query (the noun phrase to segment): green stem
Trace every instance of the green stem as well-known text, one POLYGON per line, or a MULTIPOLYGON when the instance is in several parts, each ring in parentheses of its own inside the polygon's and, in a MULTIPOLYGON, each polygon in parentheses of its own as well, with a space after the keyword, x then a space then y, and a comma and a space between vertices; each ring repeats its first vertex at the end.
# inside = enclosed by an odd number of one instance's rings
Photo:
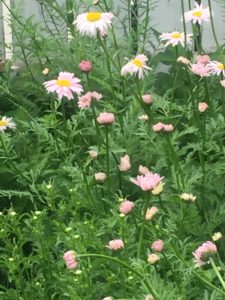
POLYGON ((101 136, 100 133, 99 126, 97 120, 95 108, 93 104, 91 105, 92 113, 95 125, 96 135, 97 142, 98 148, 98 152, 100 153, 101 146, 100 141, 101 136))
POLYGON ((148 206, 148 199, 146 199, 144 205, 143 210, 143 214, 141 227, 139 239, 138 246, 137 254, 137 258, 140 258, 142 250, 143 240, 144 236, 145 222, 145 218, 148 206))
POLYGON ((212 31, 214 38, 217 48, 218 51, 220 47, 218 41, 216 34, 214 23, 212 9, 211 0, 208 0, 208 2, 210 13, 210 20, 212 31))
POLYGON ((209 259, 212 266, 220 282, 224 289, 225 289, 225 283, 216 266, 212 257, 209 258, 211 259, 209 259))
POLYGON ((187 54, 187 32, 186 27, 185 16, 184 1, 185 0, 181 0, 182 15, 183 25, 184 34, 185 40, 184 39, 185 45, 185 51, 187 54))
POLYGON ((109 157, 109 138, 108 125, 105 126, 106 136, 106 161, 107 177, 107 185, 108 195, 109 197, 110 189, 110 172, 109 157))
POLYGON ((140 273, 136 270, 126 263, 113 257, 100 254, 79 254, 78 257, 80 258, 85 257, 89 258, 90 257, 94 257, 109 260, 122 266, 136 275, 141 279, 143 284, 147 289, 153 296, 155 299, 156 300, 160 300, 160 296, 153 288, 145 278, 145 276, 140 273))

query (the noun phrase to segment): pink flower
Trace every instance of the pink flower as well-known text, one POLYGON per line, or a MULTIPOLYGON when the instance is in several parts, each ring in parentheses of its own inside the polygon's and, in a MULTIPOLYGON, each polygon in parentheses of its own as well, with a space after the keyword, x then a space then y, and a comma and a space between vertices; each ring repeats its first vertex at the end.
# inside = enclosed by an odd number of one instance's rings
POLYGON ((92 63, 88 60, 82 60, 79 65, 80 70, 87 73, 91 71, 92 69, 92 63))
POLYGON ((208 263, 209 263, 209 258, 216 253, 217 253, 217 248, 215 244, 210 241, 208 241, 204 243, 199 247, 197 249, 193 254, 195 258, 195 267, 199 267, 208 263))
POLYGON ((160 257, 156 254, 149 254, 148 257, 148 263, 150 264, 154 264, 160 260, 160 257))
POLYGON ((89 153, 90 157, 95 159, 96 157, 97 159, 98 153, 98 152, 94 150, 93 150, 89 151, 89 153))
POLYGON ((156 173, 149 172, 144 175, 137 176, 136 180, 135 178, 131 179, 131 183, 132 182, 137 185, 144 191, 150 191, 154 189, 160 182, 163 178, 164 177, 161 177, 156 173))
POLYGON ((207 55, 199 55, 197 58, 197 64, 200 63, 200 64, 204 64, 204 65, 210 62, 210 57, 207 55))
POLYGON ((148 168, 141 165, 140 165, 138 170, 140 174, 145 175, 145 174, 150 172, 148 168))
POLYGON ((122 240, 120 239, 117 239, 109 241, 109 244, 105 246, 108 248, 112 250, 118 250, 124 248, 124 244, 122 240))
POLYGON ((95 180, 99 182, 104 182, 106 180, 107 176, 104 172, 97 172, 99 173, 95 173, 95 180))
POLYGON ((203 111, 207 110, 208 106, 208 104, 204 102, 200 102, 198 105, 198 108, 199 112, 205 112, 203 111))
POLYGON ((152 126, 153 131, 158 132, 162 131, 164 128, 164 124, 160 122, 152 126))
POLYGON ((173 125, 171 124, 164 124, 164 131, 167 132, 172 132, 174 129, 173 125))
POLYGON ((43 84, 48 92, 55 92, 58 94, 58 98, 61 100, 64 95, 68 100, 70 100, 74 98, 72 92, 74 92, 79 95, 83 90, 82 86, 79 84, 80 80, 78 78, 74 77, 74 73, 64 72, 60 72, 57 80, 52 80, 44 82, 43 84))
POLYGON ((97 122, 100 124, 106 125, 111 124, 115 121, 115 117, 113 113, 103 112, 104 113, 100 113, 97 119, 97 122))
POLYGON ((63 257, 66 263, 67 268, 70 269, 74 269, 78 266, 79 262, 76 259, 76 255, 75 251, 71 250, 70 250, 66 252, 65 252, 63 257))
POLYGON ((125 172, 129 170, 131 167, 130 158, 126 153, 126 155, 120 158, 120 162, 119 169, 121 172, 125 172))
POLYGON ((142 96, 143 102, 146 104, 152 104, 153 102, 153 96, 149 94, 146 94, 142 96))
POLYGON ((102 94, 96 93, 98 92, 92 91, 94 92, 88 92, 84 95, 83 95, 80 97, 78 97, 78 107, 81 107, 79 108, 84 109, 86 107, 90 107, 91 104, 93 100, 97 100, 97 101, 101 99, 102 98, 102 94))
POLYGON ((159 211, 157 207, 153 206, 152 207, 147 209, 145 217, 145 219, 149 221, 149 219, 150 221, 157 212, 158 214, 158 210, 159 211))
POLYGON ((161 252, 163 250, 164 246, 164 242, 162 240, 158 240, 154 242, 153 243, 151 246, 152 250, 156 251, 157 252, 161 252))
POLYGON ((220 82, 223 87, 225 88, 225 80, 221 80, 220 82))
POLYGON ((119 209, 120 213, 127 215, 128 214, 132 211, 134 207, 134 203, 132 201, 126 200, 124 201, 120 204, 120 208, 119 209))
POLYGON ((198 64, 191 64, 191 68, 190 69, 192 72, 193 73, 201 77, 209 77, 210 75, 210 70, 208 66, 209 65, 205 65, 201 63, 196 63, 198 64))

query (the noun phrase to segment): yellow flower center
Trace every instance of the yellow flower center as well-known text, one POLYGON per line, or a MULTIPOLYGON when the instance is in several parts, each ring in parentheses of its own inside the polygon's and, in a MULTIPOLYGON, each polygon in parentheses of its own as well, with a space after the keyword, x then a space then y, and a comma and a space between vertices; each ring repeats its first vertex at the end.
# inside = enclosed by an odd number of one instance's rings
POLYGON ((0 120, 0 126, 7 126, 8 122, 4 120, 0 120))
POLYGON ((143 62, 141 60, 137 59, 133 59, 132 62, 134 64, 138 67, 141 68, 143 67, 143 62))
POLYGON ((201 12, 203 11, 195 11, 191 14, 195 17, 201 17, 203 13, 201 12))
POLYGON ((57 80, 57 83, 56 84, 61 87, 70 87, 71 85, 71 81, 66 79, 61 79, 57 80))
POLYGON ((91 12, 87 13, 87 19, 89 22, 93 22, 97 21, 101 19, 101 15, 103 15, 99 12, 91 12))
POLYGON ((218 65, 218 69, 223 70, 224 70, 224 63, 223 65, 222 63, 218 65))
POLYGON ((180 33, 173 33, 172 35, 171 33, 171 38, 176 39, 180 39, 182 36, 182 34, 180 33))

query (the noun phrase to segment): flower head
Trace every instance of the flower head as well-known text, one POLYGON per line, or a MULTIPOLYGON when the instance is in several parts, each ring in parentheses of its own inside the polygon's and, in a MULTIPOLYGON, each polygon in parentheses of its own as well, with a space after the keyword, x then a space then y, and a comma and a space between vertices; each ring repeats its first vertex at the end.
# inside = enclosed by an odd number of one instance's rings
POLYGON ((198 105, 198 109, 200 113, 201 111, 201 113, 207 110, 208 108, 208 104, 204 102, 199 102, 198 105))
POLYGON ((154 300, 153 296, 149 294, 148 296, 147 294, 145 300, 154 300))
POLYGON ((141 115, 137 118, 140 120, 145 121, 149 119, 147 114, 142 114, 144 115, 141 115))
POLYGON ((133 75, 137 75, 139 79, 141 79, 149 72, 147 71, 152 69, 146 65, 146 64, 148 60, 147 56, 143 54, 140 54, 138 55, 127 63, 127 64, 122 67, 121 71, 121 75, 124 76, 128 74, 133 75))
POLYGON ((129 170, 131 167, 130 158, 126 153, 126 155, 120 158, 120 162, 119 169, 121 172, 125 172, 129 170))
POLYGON ((159 122, 155 124, 152 127, 153 131, 158 132, 162 131, 167 132, 171 132, 175 129, 174 128, 172 124, 166 124, 159 122))
POLYGON ((132 182, 138 186, 144 191, 150 191, 154 189, 160 182, 163 178, 164 177, 160 177, 160 175, 156 173, 149 172, 144 175, 138 175, 136 179, 131 179, 131 183, 132 182))
POLYGON ((190 64, 190 60, 189 60, 185 57, 181 56, 177 58, 177 62, 181 63, 185 65, 189 65, 190 64))
POLYGON ((152 104, 154 99, 153 100, 153 96, 149 94, 146 94, 142 96, 142 99, 145 104, 152 104))
POLYGON ((87 60, 82 60, 79 64, 79 66, 80 70, 86 73, 89 73, 92 69, 92 65, 91 61, 87 60))
POLYGON ((162 193, 164 184, 161 180, 160 183, 151 191, 153 195, 158 195, 162 193))
POLYGON ((95 150, 90 150, 89 153, 90 157, 94 159, 96 159, 98 155, 98 152, 95 150))
POLYGON ((103 112, 102 114, 101 112, 97 118, 97 121, 99 124, 106 125, 112 124, 115 120, 115 117, 113 113, 103 112))
MULTIPOLYGON (((185 34, 183 32, 175 31, 176 32, 168 33, 163 33, 158 37, 162 40, 160 41, 166 41, 165 47, 166 47, 171 44, 172 46, 176 46, 180 43, 184 48, 185 40, 185 34)), ((192 34, 186 34, 186 41, 188 45, 189 43, 190 45, 191 41, 192 34)))
POLYGON ((195 258, 195 267, 199 267, 208 263, 209 263, 209 258, 215 254, 216 252, 217 254, 217 248, 215 244, 210 241, 206 241, 208 242, 203 243, 193 254, 195 258))
POLYGON ((183 192, 180 196, 181 199, 185 201, 188 201, 195 202, 196 198, 197 197, 192 194, 184 193, 183 192))
POLYGON ((164 246, 164 242, 162 240, 158 240, 154 242, 153 242, 151 246, 152 250, 153 250, 157 252, 161 252, 163 250, 164 246))
POLYGON ((106 180, 107 176, 104 172, 97 172, 99 173, 95 173, 95 180, 99 182, 104 182, 106 180))
POLYGON ((16 128, 16 124, 12 121, 12 118, 9 118, 5 116, 4 115, 0 121, 0 132, 4 132, 7 128, 15 130, 14 129, 16 128))
POLYGON ((140 174, 144 175, 150 172, 150 171, 147 167, 140 165, 138 169, 138 170, 140 174))
POLYGON ((113 300, 113 298, 111 297, 105 297, 101 300, 113 300))
POLYGON ((157 207, 153 206, 152 207, 147 209, 145 217, 145 219, 149 221, 149 219, 150 221, 157 212, 158 214, 158 210, 159 211, 157 207))
POLYGON ((210 75, 210 70, 207 64, 205 65, 201 63, 196 63, 198 64, 192 64, 190 65, 190 69, 194 74, 199 76, 202 77, 209 77, 210 75))
POLYGON ((90 107, 91 104, 93 100, 97 100, 97 101, 101 99, 102 98, 102 94, 96 93, 98 92, 92 91, 94 92, 87 92, 86 94, 79 97, 78 98, 78 107, 80 107, 82 109, 89 107, 90 107))
POLYGON ((78 15, 74 23, 77 29, 80 33, 81 35, 85 35, 93 37, 96 37, 98 32, 101 36, 102 35, 108 34, 108 29, 111 27, 112 19, 114 16, 111 12, 105 13, 94 11, 90 11, 92 12, 85 13, 78 15))
POLYGON ((222 239, 222 235, 221 232, 217 232, 213 234, 212 239, 213 241, 217 241, 221 239, 222 239))
POLYGON ((66 252, 65 252, 63 257, 65 261, 66 265, 68 269, 74 269, 78 266, 79 262, 76 259, 76 255, 75 251, 71 250, 70 250, 66 252))
POLYGON ((42 70, 42 74, 45 75, 47 75, 49 73, 49 69, 47 68, 46 68, 42 70))
POLYGON ((133 209, 134 207, 134 203, 132 201, 127 200, 123 201, 120 205, 120 209, 119 207, 120 214, 121 213, 125 215, 129 214, 133 209))
POLYGON ((220 74, 224 74, 222 75, 225 76, 225 70, 224 63, 223 63, 216 61, 212 61, 208 63, 207 66, 209 67, 209 71, 212 75, 216 75, 219 76, 220 74))
POLYGON ((160 257, 156 254, 150 254, 148 255, 148 259, 147 259, 149 264, 154 264, 160 260, 160 257))
POLYGON ((203 8, 203 5, 196 2, 195 3, 195 7, 194 9, 189 11, 185 13, 185 22, 187 22, 192 21, 195 25, 195 23, 199 23, 201 26, 202 21, 209 22, 210 20, 210 14, 209 7, 205 8, 203 8))
POLYGON ((57 80, 52 80, 44 82, 43 84, 48 92, 55 92, 58 94, 58 98, 61 100, 64 95, 68 100, 70 100, 74 98, 72 92, 74 92, 79 95, 83 90, 82 86, 79 84, 80 80, 78 78, 74 77, 74 73, 64 72, 60 72, 57 80))
POLYGON ((221 80, 220 82, 222 87, 224 87, 225 89, 225 80, 221 80))
POLYGON ((208 64, 210 61, 210 57, 207 55, 201 55, 197 56, 197 63, 206 64, 208 64))
POLYGON ((117 239, 109 241, 109 244, 105 246, 108 248, 112 250, 118 250, 124 248, 124 244, 122 240, 120 239, 117 239))

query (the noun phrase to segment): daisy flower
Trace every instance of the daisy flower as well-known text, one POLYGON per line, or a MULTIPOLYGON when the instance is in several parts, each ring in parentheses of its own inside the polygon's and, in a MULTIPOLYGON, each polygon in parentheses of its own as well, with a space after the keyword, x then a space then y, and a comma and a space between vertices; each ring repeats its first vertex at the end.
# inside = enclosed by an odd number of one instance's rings
POLYGON ((216 75, 219 76, 220 74, 224 74, 222 75, 225 76, 225 68, 223 63, 216 61, 212 61, 207 64, 207 65, 209 68, 210 72, 212 75, 216 75))
MULTIPOLYGON (((185 36, 183 32, 174 31, 176 32, 168 33, 163 33, 158 37, 162 40, 160 41, 167 41, 165 45, 165 47, 166 47, 171 44, 172 46, 176 46, 180 43, 184 48, 185 38, 185 36)), ((191 38, 192 34, 186 34, 186 38, 187 44, 190 44, 191 42, 191 38)))
POLYGON ((74 73, 64 72, 60 72, 58 78, 59 79, 44 82, 43 84, 48 92, 55 92, 58 94, 58 98, 61 100, 64 95, 68 100, 70 100, 74 98, 72 92, 74 92, 79 95, 83 90, 82 86, 79 84, 80 80, 78 78, 74 77, 74 73))
POLYGON ((85 35, 89 36, 94 37, 96 36, 98 32, 102 35, 107 35, 108 33, 108 29, 111 27, 112 19, 114 16, 111 12, 107 13, 95 12, 91 11, 93 12, 90 12, 78 15, 74 23, 78 31, 79 31, 81 35, 85 35))
POLYGON ((12 121, 12 118, 9 118, 5 116, 0 120, 0 132, 4 132, 7 128, 14 129, 16 128, 16 124, 12 121))
POLYGON ((195 7, 194 9, 189 11, 185 13, 185 22, 187 22, 192 21, 194 24, 199 23, 201 26, 202 21, 210 22, 210 14, 209 7, 205 8, 203 8, 203 5, 196 2, 195 3, 195 7))
POLYGON ((133 75, 137 74, 139 79, 143 79, 141 78, 145 77, 143 76, 149 72, 147 71, 152 69, 146 65, 146 63, 148 60, 147 56, 143 54, 138 54, 134 59, 130 60, 127 64, 122 67, 121 71, 121 75, 124 76, 128 74, 133 75))

